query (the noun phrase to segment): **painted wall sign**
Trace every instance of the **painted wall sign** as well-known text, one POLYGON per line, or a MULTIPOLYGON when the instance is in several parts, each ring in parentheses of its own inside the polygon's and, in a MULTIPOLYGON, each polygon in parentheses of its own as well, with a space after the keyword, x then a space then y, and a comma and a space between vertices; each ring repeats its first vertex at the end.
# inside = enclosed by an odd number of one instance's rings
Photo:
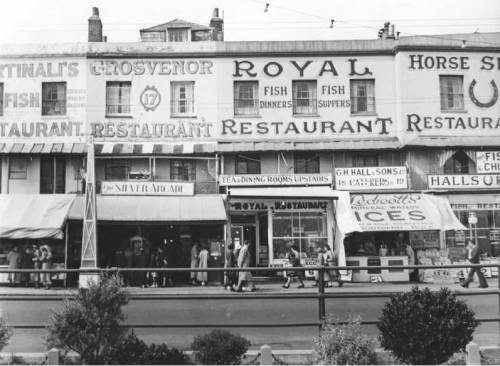
POLYGON ((195 122, 180 120, 179 121, 152 123, 138 123, 118 121, 108 122, 95 122, 91 123, 91 132, 95 138, 135 138, 148 139, 171 138, 179 139, 186 138, 210 138, 213 136, 212 127, 213 123, 203 122, 195 122))
POLYGON ((379 189, 404 189, 408 188, 407 175, 407 169, 403 166, 394 166, 392 167, 366 167, 336 168, 335 171, 335 188, 339 190, 347 190, 351 191, 356 190, 379 189))
MULTIPOLYGON (((414 70, 432 69, 433 70, 469 70, 471 67, 470 56, 451 56, 435 55, 413 54, 409 55, 409 69, 414 70)), ((491 70, 500 70, 500 57, 496 57, 488 55, 484 55, 480 60, 479 65, 480 65, 479 69, 488 71, 491 70)))
POLYGON ((497 131, 500 127, 500 117, 467 117, 445 116, 423 116, 416 114, 407 114, 407 131, 412 132, 420 132, 424 130, 442 130, 465 131, 475 131, 479 130, 492 131, 497 131))
POLYGON ((224 186, 246 186, 269 185, 277 186, 284 185, 328 185, 332 184, 332 176, 328 174, 262 174, 258 175, 219 175, 219 185, 224 186))
POLYGON ((120 181, 105 181, 101 183, 101 194, 106 195, 137 195, 160 196, 190 196, 194 195, 194 183, 186 182, 142 182, 120 181))
POLYGON ((500 210, 500 202, 494 202, 472 203, 458 203, 450 202, 450 205, 453 210, 500 210))
POLYGON ((428 189, 446 189, 453 188, 468 189, 489 188, 493 188, 497 189, 500 188, 500 174, 490 174, 476 175, 473 174, 469 175, 428 175, 428 189))
POLYGON ((498 98, 498 88, 494 80, 490 80, 490 85, 492 89, 493 92, 491 97, 488 101, 484 101, 484 102, 478 100, 475 94, 474 89, 477 82, 474 78, 469 87, 469 96, 472 102, 476 105, 482 108, 488 108, 492 106, 497 102, 498 98))
POLYGON ((15 78, 47 78, 54 77, 58 78, 63 77, 74 77, 79 75, 79 62, 69 62, 65 61, 63 62, 50 62, 28 63, 0 63, 0 79, 15 78))
POLYGON ((438 218, 439 212, 431 202, 427 200, 425 196, 421 194, 351 194, 351 205, 355 216, 361 228, 365 231, 396 231, 431 230, 435 229, 436 222, 439 222, 438 218))
POLYGON ((154 111, 161 101, 161 96, 157 89, 153 86, 146 86, 146 87, 143 91, 140 96, 140 101, 142 105, 146 111, 154 111))
POLYGON ((307 210, 322 211, 326 210, 328 206, 328 202, 324 201, 304 200, 299 201, 291 200, 276 201, 270 200, 234 200, 230 199, 231 210, 236 211, 267 211, 269 208, 275 211, 286 210, 307 210))
POLYGON ((212 74, 213 62, 209 60, 129 60, 96 60, 89 63, 89 70, 92 75, 99 76, 137 75, 182 75, 205 74, 212 74))
POLYGON ((52 122, 0 122, 0 138, 6 138, 10 139, 21 138, 34 138, 57 137, 79 137, 84 135, 84 122, 67 121, 54 121, 52 122))
POLYGON ((496 173, 500 173, 500 151, 476 151, 476 167, 477 173, 481 174, 496 173))

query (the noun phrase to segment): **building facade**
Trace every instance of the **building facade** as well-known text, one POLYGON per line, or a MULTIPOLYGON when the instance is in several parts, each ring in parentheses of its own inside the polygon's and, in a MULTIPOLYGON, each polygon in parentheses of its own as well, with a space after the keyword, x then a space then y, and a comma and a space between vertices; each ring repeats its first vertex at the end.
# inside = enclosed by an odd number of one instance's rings
MULTIPOLYGON (((174 267, 189 267, 192 244, 208 247, 211 266, 223 266, 227 243, 232 242, 236 247, 249 240, 253 266, 286 266, 286 245, 291 242, 299 248, 305 264, 316 264, 317 248, 329 244, 346 264, 396 265, 409 263, 405 243, 410 243, 421 263, 464 260, 466 239, 475 239, 490 256, 498 255, 500 244, 500 103, 497 96, 500 79, 500 34, 470 34, 398 38, 386 27, 376 40, 289 42, 223 42, 223 22, 215 11, 208 27, 178 20, 141 30, 142 43, 106 43, 97 11, 89 20, 89 43, 68 45, 4 46, 0 49, 0 198, 14 206, 27 198, 54 197, 53 206, 61 195, 73 197, 61 219, 64 223, 51 238, 57 265, 79 268, 85 180, 85 154, 89 134, 95 137, 98 233, 98 266, 135 266, 132 253, 164 247, 174 267)), ((0 226, 0 254, 6 255, 11 246, 43 239, 40 231, 11 223, 0 226)), ((408 280, 408 272, 386 271, 379 273, 354 273, 353 280, 369 280, 372 275, 387 280, 408 280)), ((5 208, 0 214, 8 218, 10 209, 5 208)))

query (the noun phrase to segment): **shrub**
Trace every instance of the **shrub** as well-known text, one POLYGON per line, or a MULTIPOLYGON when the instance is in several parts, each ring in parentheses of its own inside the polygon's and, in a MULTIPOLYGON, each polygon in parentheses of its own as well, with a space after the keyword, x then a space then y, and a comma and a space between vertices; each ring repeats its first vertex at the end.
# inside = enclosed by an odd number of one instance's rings
POLYGON ((82 364, 107 364, 109 351, 122 339, 126 330, 120 326, 120 322, 124 320, 124 315, 121 308, 128 303, 129 293, 121 288, 119 281, 116 277, 101 277, 97 283, 91 282, 88 289, 79 289, 74 300, 66 299, 60 311, 53 311, 49 319, 47 344, 49 348, 56 347, 64 351, 72 350, 78 353, 82 364))
POLYGON ((416 286, 409 292, 393 295, 383 308, 380 322, 377 326, 381 333, 380 338, 382 347, 392 351, 400 361, 413 364, 440 364, 446 362, 454 353, 465 349, 466 344, 471 341, 474 330, 478 324, 473 312, 463 301, 457 300, 456 296, 447 288, 442 288, 437 292, 432 292, 427 288, 421 290, 416 286))
POLYGON ((4 319, 0 317, 0 350, 1 350, 8 344, 9 340, 12 335, 12 328, 8 327, 4 319))
POLYGON ((116 345, 110 353, 108 358, 110 362, 110 364, 115 365, 127 364, 132 365, 183 365, 190 364, 189 356, 175 348, 168 348, 166 344, 152 344, 149 346, 143 341, 137 337, 133 331, 125 336, 120 343, 116 345))
POLYGON ((207 334, 195 337, 195 338, 190 348, 194 351, 195 360, 199 363, 204 364, 223 365, 240 364, 242 357, 248 349, 250 342, 246 339, 238 335, 236 335, 224 330, 216 329, 207 334))
POLYGON ((374 364, 376 360, 375 346, 372 340, 362 334, 361 327, 361 320, 360 316, 349 316, 348 322, 344 325, 338 324, 338 320, 334 317, 329 316, 324 322, 319 337, 313 339, 314 359, 314 363, 331 364, 349 364, 353 365, 362 364, 374 364))

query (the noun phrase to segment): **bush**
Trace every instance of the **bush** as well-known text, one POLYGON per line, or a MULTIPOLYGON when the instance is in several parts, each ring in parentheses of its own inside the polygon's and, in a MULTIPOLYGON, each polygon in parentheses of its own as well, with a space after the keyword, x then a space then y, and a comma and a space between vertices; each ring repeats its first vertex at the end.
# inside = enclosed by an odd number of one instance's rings
POLYGON ((9 340, 12 335, 12 330, 7 325, 4 319, 0 317, 0 350, 1 350, 8 344, 9 340))
POLYGON ((474 330, 478 324, 473 312, 463 301, 457 300, 456 296, 447 288, 442 288, 437 292, 432 292, 427 288, 421 290, 415 286, 410 292, 394 295, 384 306, 378 327, 381 333, 380 337, 382 347, 392 351, 399 360, 405 363, 418 364, 440 364, 446 362, 454 353, 465 349, 466 344, 471 341, 474 330))
POLYGON ((143 341, 138 338, 133 331, 123 338, 121 342, 113 348, 109 355, 110 364, 115 365, 129 364, 130 365, 185 365, 190 364, 190 358, 184 353, 175 348, 168 348, 166 344, 152 344, 149 346, 143 341))
POLYGON ((66 352, 72 350, 78 353, 82 364, 104 364, 108 362, 108 354, 115 345, 120 342, 126 331, 119 323, 125 319, 121 308, 129 302, 129 293, 121 288, 119 280, 115 277, 101 277, 97 283, 91 282, 88 289, 79 289, 74 300, 65 299, 62 310, 57 312, 53 311, 49 319, 47 344, 49 348, 56 347, 66 352))
POLYGON ((202 364, 225 365, 240 364, 242 357, 248 349, 250 342, 246 339, 238 335, 236 335, 224 330, 216 329, 205 335, 195 337, 191 347, 194 352, 195 361, 202 364))
POLYGON ((362 334, 361 327, 361 320, 360 316, 350 316, 346 325, 338 324, 338 320, 334 317, 328 317, 324 322, 319 337, 313 339, 314 359, 314 363, 331 364, 348 364, 352 365, 365 364, 374 364, 376 360, 375 346, 373 341, 362 334))

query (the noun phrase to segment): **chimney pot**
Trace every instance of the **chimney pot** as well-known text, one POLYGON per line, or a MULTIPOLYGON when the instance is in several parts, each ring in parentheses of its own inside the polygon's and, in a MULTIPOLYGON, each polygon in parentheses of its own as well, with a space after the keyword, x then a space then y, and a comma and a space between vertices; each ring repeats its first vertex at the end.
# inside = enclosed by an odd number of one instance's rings
POLYGON ((99 12, 97 7, 93 7, 92 10, 92 15, 88 20, 88 41, 91 42, 102 42, 103 40, 103 29, 101 20, 99 17, 99 12))
POLYGON ((212 15, 212 18, 219 18, 219 10, 218 8, 214 8, 212 15))
POLYGON ((99 17, 99 9, 96 7, 92 7, 92 15, 95 16, 99 17))

